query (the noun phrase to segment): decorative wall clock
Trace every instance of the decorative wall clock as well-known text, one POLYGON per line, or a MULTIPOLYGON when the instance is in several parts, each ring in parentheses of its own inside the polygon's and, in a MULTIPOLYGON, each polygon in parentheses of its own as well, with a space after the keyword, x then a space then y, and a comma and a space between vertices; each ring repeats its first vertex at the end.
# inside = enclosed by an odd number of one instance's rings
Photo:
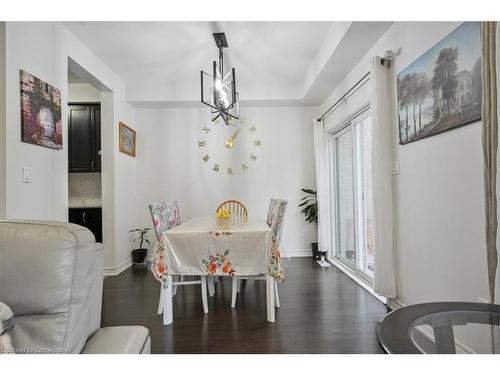
POLYGON ((262 145, 262 141, 256 127, 252 125, 245 125, 243 120, 238 123, 232 122, 228 125, 221 121, 217 121, 203 126, 197 144, 198 147, 201 151, 201 156, 202 162, 214 172, 222 174, 233 175, 245 171, 257 162, 262 145))

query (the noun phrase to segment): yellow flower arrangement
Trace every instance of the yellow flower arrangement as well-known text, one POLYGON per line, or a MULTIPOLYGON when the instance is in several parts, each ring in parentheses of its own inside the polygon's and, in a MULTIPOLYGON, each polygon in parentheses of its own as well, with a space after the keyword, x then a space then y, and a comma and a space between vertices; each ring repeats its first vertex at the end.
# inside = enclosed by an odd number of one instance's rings
POLYGON ((227 225, 229 222, 231 215, 229 210, 227 209, 220 209, 216 212, 216 216, 217 224, 222 227, 227 225))
POLYGON ((229 210, 227 209, 219 209, 216 213, 216 218, 219 219, 229 219, 231 215, 229 210))

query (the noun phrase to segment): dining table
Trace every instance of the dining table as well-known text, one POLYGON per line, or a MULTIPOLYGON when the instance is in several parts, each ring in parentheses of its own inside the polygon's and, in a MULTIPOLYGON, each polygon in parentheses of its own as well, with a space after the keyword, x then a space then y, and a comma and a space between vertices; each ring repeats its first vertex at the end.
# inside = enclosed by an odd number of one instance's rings
MULTIPOLYGON (((264 218, 251 216, 247 217, 234 217, 224 220, 218 220, 212 216, 193 218, 162 233, 159 237, 152 258, 152 271, 165 288, 171 288, 173 277, 178 275, 185 276, 201 276, 203 281, 208 277, 265 276, 266 282, 266 290, 267 320, 275 323, 274 286, 274 281, 283 281, 285 277, 283 264, 278 244, 271 229, 264 218)), ((167 298, 164 314, 172 314, 172 298, 167 298)))

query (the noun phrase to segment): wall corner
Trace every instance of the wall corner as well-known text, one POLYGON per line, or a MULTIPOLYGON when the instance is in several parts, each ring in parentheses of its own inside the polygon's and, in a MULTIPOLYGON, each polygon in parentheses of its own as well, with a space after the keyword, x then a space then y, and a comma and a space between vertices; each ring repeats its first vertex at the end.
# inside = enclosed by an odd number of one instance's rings
POLYGON ((6 218, 6 146, 7 148, 6 139, 6 22, 0 22, 0 218, 6 218))

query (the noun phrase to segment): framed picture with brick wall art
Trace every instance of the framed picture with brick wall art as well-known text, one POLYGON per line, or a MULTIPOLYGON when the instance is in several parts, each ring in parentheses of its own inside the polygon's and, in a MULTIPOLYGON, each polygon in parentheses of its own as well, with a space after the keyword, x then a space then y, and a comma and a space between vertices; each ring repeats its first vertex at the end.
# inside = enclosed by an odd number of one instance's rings
POLYGON ((63 149, 61 105, 61 95, 60 90, 23 70, 20 70, 21 117, 21 138, 23 142, 29 143, 59 150, 63 149))

